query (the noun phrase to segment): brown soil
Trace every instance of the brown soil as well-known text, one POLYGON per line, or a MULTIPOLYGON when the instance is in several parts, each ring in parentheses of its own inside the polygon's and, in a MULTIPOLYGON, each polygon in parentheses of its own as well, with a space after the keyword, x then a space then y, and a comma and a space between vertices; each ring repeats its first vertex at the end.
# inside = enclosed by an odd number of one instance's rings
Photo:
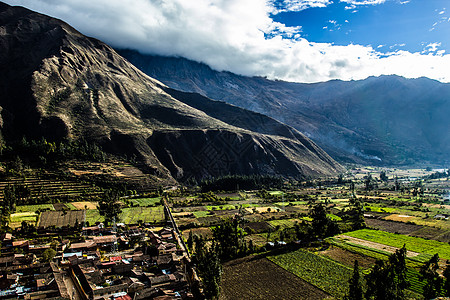
POLYGON ((366 223, 369 227, 389 232, 409 235, 414 232, 422 228, 423 226, 413 224, 409 224, 405 223, 378 219, 366 218, 365 221, 366 223))
POLYGON ((84 210, 87 206, 87 209, 97 209, 98 202, 93 202, 84 201, 80 202, 72 202, 70 203, 76 207, 76 208, 80 210, 84 210))
POLYGON ((245 224, 245 228, 247 232, 247 228, 248 228, 254 231, 252 232, 259 233, 267 231, 272 228, 267 222, 252 222, 245 224))
POLYGON ((255 257, 254 256, 235 260, 224 264, 223 271, 220 300, 231 299, 293 299, 323 299, 329 297, 325 292, 315 287, 289 272, 283 269, 265 258, 255 257))
POLYGON ((332 246, 326 250, 318 252, 319 254, 325 256, 350 267, 353 267, 355 259, 357 260, 360 267, 365 269, 371 267, 375 263, 375 259, 370 257, 365 256, 348 251, 338 247, 332 246))

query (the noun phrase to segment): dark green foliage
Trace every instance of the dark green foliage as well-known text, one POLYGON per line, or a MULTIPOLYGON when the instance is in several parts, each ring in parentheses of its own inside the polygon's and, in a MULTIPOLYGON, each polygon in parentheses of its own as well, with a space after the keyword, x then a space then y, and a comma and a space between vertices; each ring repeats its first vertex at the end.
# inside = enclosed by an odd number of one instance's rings
POLYGON ((385 182, 389 181, 388 180, 388 176, 386 175, 386 171, 381 171, 380 174, 380 180, 381 180, 385 182))
POLYGON ((345 298, 347 300, 360 300, 364 299, 363 287, 359 268, 358 262, 356 259, 354 262, 353 276, 350 278, 349 283, 349 289, 348 293, 345 298))
POLYGON ((121 205, 119 201, 119 195, 118 191, 114 190, 111 190, 107 191, 99 202, 97 207, 100 214, 101 215, 105 218, 105 223, 107 224, 111 223, 114 218, 117 222, 118 221, 118 217, 121 212, 122 212, 121 205))
POLYGON ((214 241, 210 248, 205 247, 204 242, 201 246, 196 244, 196 250, 194 260, 195 264, 196 263, 198 274, 202 280, 204 288, 204 294, 207 299, 217 299, 219 295, 220 289, 220 285, 222 273, 222 266, 219 257, 219 251, 218 246, 214 241))
POLYGON ((213 228, 213 234, 214 240, 218 243, 219 249, 218 247, 219 254, 222 259, 229 259, 237 257, 241 254, 245 254, 246 251, 243 239, 244 231, 239 227, 237 218, 225 221, 221 224, 213 228))
POLYGON ((42 258, 44 262, 50 262, 55 256, 57 252, 53 249, 51 248, 49 248, 45 250, 42 255, 42 258))
POLYGON ((11 162, 6 165, 6 169, 7 173, 21 173, 24 167, 22 159, 26 159, 27 162, 42 165, 47 165, 59 160, 76 159, 80 159, 99 162, 104 162, 106 158, 106 155, 98 145, 89 142, 85 140, 78 140, 72 141, 68 140, 60 141, 49 141, 42 137, 41 139, 28 141, 24 136, 21 140, 9 143, 7 148, 4 152, 5 158, 9 159, 11 162))
POLYGON ((445 279, 443 286, 443 290, 444 296, 449 297, 450 295, 450 265, 448 261, 446 267, 443 272, 443 275, 445 279))
POLYGON ((280 177, 274 176, 253 175, 249 176, 241 175, 229 175, 227 176, 221 177, 204 180, 200 183, 201 190, 204 192, 211 191, 216 191, 220 190, 227 191, 233 191, 241 189, 246 190, 258 189, 267 188, 280 188, 283 184, 284 180, 280 177))
POLYGON ((405 259, 406 257, 406 247, 404 246, 390 256, 387 262, 381 260, 377 260, 371 272, 366 277, 367 287, 366 298, 380 300, 385 299, 400 300, 405 299, 405 290, 409 285, 406 279, 406 272, 407 272, 405 259))
POLYGON ((425 299, 433 299, 439 296, 442 286, 443 280, 440 276, 437 271, 439 268, 439 255, 435 254, 429 261, 424 264, 420 270, 420 278, 426 282, 426 283, 423 289, 423 295, 425 299))
POLYGON ((364 217, 364 209, 363 204, 358 198, 354 197, 354 198, 349 199, 349 209, 347 212, 349 219, 352 223, 352 229, 354 230, 358 230, 366 227, 366 225, 364 217))
POLYGON ((309 215, 312 219, 311 226, 312 224, 312 231, 311 235, 315 236, 318 238, 323 238, 334 235, 339 233, 339 228, 337 223, 329 218, 327 216, 326 208, 322 202, 318 202, 310 204, 310 210, 309 215))

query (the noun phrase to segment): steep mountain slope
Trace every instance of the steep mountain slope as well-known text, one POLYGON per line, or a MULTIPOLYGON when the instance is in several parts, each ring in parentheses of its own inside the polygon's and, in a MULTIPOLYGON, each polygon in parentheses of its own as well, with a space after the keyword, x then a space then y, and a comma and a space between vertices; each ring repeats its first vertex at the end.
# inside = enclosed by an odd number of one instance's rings
POLYGON ((227 72, 217 72, 205 65, 184 59, 144 55, 128 50, 121 50, 120 53, 144 72, 160 80, 171 87, 191 92, 196 92, 216 100, 220 100, 270 116, 295 128, 314 140, 333 157, 342 161, 382 164, 406 164, 427 162, 447 164, 450 147, 450 100, 450 85, 424 78, 408 79, 396 76, 371 77, 365 80, 345 82, 337 80, 323 83, 307 84, 273 81, 262 78, 241 76, 227 72))
POLYGON ((102 42, 84 36, 63 22, 19 7, 13 7, 0 3, 0 100, 3 135, 7 142, 25 136, 35 140, 43 136, 50 140, 73 139, 84 139, 102 145, 105 150, 121 154, 134 154, 150 168, 153 175, 160 178, 185 180, 193 176, 200 177, 230 174, 269 174, 297 177, 331 175, 342 171, 342 167, 330 158, 327 154, 299 132, 272 119, 222 103, 216 103, 197 94, 187 94, 173 90, 144 74, 102 42))

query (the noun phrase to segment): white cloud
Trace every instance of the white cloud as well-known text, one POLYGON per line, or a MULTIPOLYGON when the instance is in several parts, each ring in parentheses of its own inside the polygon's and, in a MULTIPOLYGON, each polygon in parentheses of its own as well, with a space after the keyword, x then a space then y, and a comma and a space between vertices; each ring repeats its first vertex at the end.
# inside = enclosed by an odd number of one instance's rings
POLYGON ((313 8, 317 7, 322 8, 332 3, 331 0, 276 0, 270 0, 270 4, 273 6, 272 13, 276 14, 278 13, 290 11, 301 11, 309 8, 313 8))
POLYGON ((382 4, 386 2, 386 0, 340 0, 340 2, 342 2, 350 4, 349 8, 350 7, 354 7, 353 8, 358 5, 377 5, 382 4))
MULTIPOLYGON (((24 5, 32 9, 63 19, 83 33, 100 39, 116 47, 131 48, 147 53, 180 56, 205 63, 218 70, 226 70, 245 75, 255 75, 301 82, 314 82, 335 79, 362 79, 372 75, 395 74, 407 77, 416 77, 425 76, 450 83, 450 54, 428 52, 424 54, 399 51, 388 53, 381 53, 371 47, 351 44, 346 46, 339 46, 328 43, 312 43, 301 36, 301 27, 290 27, 273 21, 270 17, 274 7, 264 0, 198 0, 194 1, 176 0, 6 0, 13 5, 24 5)), ((328 3, 328 1, 308 1, 312 3, 328 3)), ((364 2, 381 2, 381 0, 364 2)))
POLYGON ((434 42, 436 43, 431 43, 425 46, 424 51, 429 52, 434 52, 438 50, 438 47, 442 46, 440 42, 434 42))

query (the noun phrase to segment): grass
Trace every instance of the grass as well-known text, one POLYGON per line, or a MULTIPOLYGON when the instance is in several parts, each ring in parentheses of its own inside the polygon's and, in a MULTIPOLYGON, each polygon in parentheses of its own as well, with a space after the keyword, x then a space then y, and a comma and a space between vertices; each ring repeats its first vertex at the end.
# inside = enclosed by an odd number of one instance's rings
POLYGON ((269 257, 267 258, 281 267, 332 295, 338 298, 343 298, 347 292, 348 286, 348 281, 352 275, 352 269, 338 263, 325 257, 320 256, 302 249, 292 252, 269 257))
POLYGON ((433 240, 428 240, 421 238, 413 237, 399 234, 389 233, 384 231, 378 230, 364 229, 346 233, 346 235, 353 237, 358 238, 391 246, 401 248, 405 243, 407 250, 415 252, 432 255, 438 253, 440 258, 445 259, 450 259, 450 246, 449 244, 433 240))
POLYGON ((387 213, 392 213, 396 211, 397 211, 397 209, 392 207, 388 207, 370 206, 365 206, 364 209, 368 212, 376 212, 380 213, 384 212, 387 213))
POLYGON ((196 218, 206 217, 209 216, 209 211, 194 211, 193 213, 196 218))
POLYGON ((300 222, 300 220, 298 219, 281 219, 277 220, 274 220, 268 221, 272 226, 277 227, 275 226, 279 226, 282 228, 289 228, 294 227, 295 224, 300 222))
POLYGON ((39 204, 35 205, 25 205, 17 206, 16 209, 16 213, 29 212, 34 212, 38 210, 55 210, 52 204, 39 204))
POLYGON ((13 223, 20 223, 24 221, 29 222, 36 222, 36 220, 38 216, 35 212, 19 212, 10 215, 10 221, 13 223))
POLYGON ((160 205, 161 197, 155 197, 153 198, 133 198, 129 200, 132 203, 137 206, 142 207, 155 206, 160 205))
MULTIPOLYGON (((137 224, 138 220, 142 220, 144 222, 161 222, 165 220, 163 206, 159 206, 157 207, 140 207, 124 208, 117 221, 122 223, 129 224, 137 224)), ((98 210, 86 210, 86 220, 91 225, 97 222, 104 222, 104 218, 99 214, 98 210)))
POLYGON ((226 204, 222 205, 215 205, 211 206, 211 205, 206 206, 206 209, 209 210, 232 210, 237 208, 235 207, 239 208, 239 206, 237 205, 229 204, 226 204))

